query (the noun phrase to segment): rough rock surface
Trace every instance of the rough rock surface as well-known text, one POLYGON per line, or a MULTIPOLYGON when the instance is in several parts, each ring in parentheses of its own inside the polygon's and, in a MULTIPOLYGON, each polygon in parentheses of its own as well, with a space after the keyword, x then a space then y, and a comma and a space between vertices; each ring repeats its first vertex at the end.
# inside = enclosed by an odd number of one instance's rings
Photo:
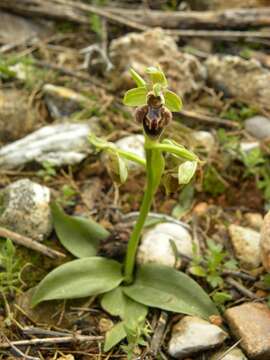
POLYGON ((49 35, 50 31, 49 26, 43 22, 38 22, 8 13, 0 11, 0 19, 1 17, 0 26, 0 43, 8 44, 13 43, 21 43, 30 39, 43 37, 49 35))
POLYGON ((169 344, 168 353, 173 357, 177 359, 185 359, 199 352, 211 349, 216 347, 222 344, 227 337, 227 335, 221 328, 206 321, 197 317, 190 316, 186 316, 182 319, 174 326, 169 344))
POLYGON ((264 218, 264 219, 261 231, 261 244, 260 242, 261 247, 261 251, 262 261, 264 266, 267 271, 270 271, 270 211, 269 211, 264 218))
POLYGON ((88 141, 88 136, 95 126, 91 120, 91 126, 87 123, 82 122, 54 124, 49 126, 43 127, 27 136, 17 141, 0 148, 0 168, 10 169, 27 164, 29 162, 34 161, 41 163, 48 160, 53 165, 58 166, 75 164, 81 162, 87 155, 90 151, 90 147, 88 141))
POLYGON ((246 213, 244 216, 245 220, 247 221, 248 225, 249 226, 255 230, 260 231, 262 227, 263 223, 263 216, 259 213, 246 213))
POLYGON ((208 73, 208 79, 211 85, 225 93, 225 95, 232 96, 237 99, 248 102, 266 109, 270 109, 270 104, 269 100, 270 96, 270 89, 268 85, 270 80, 270 71, 264 68, 255 60, 246 60, 236 56, 227 55, 223 57, 215 56, 210 56, 205 63, 208 73))
POLYGON ((247 303, 242 305, 230 308, 231 309, 226 310, 225 315, 231 330, 237 339, 241 339, 240 345, 250 359, 261 360, 270 360, 270 339, 269 335, 270 331, 270 310, 266 305, 259 303, 247 303))
POLYGON ((245 127, 246 131, 250 133, 251 135, 260 140, 263 139, 270 138, 270 119, 267 118, 263 116, 255 116, 246 120, 245 121, 245 127))
POLYGON ((92 108, 94 105, 93 101, 69 88, 58 86, 51 84, 45 84, 42 89, 44 94, 46 104, 52 117, 56 119, 71 115, 73 113, 81 110, 85 107, 92 108))
POLYGON ((52 221, 50 208, 49 204, 50 200, 50 192, 49 188, 42 186, 27 179, 23 179, 15 182, 8 186, 0 192, 0 225, 16 232, 22 235, 28 236, 36 240, 41 241, 49 235, 52 230, 52 221))
POLYGON ((229 227, 229 232, 232 244, 235 252, 235 256, 246 269, 250 269, 258 267, 260 264, 261 259, 260 256, 260 233, 252 229, 232 224, 229 227))
POLYGON ((33 131, 38 122, 38 115, 33 109, 29 110, 28 103, 28 95, 21 91, 14 89, 6 89, 3 91, 0 90, 0 142, 4 143, 16 140, 21 137, 25 136, 29 132, 33 131))
POLYGON ((179 267, 181 264, 181 260, 177 256, 177 262, 171 243, 172 240, 176 247, 179 252, 192 258, 192 239, 190 234, 185 228, 180 225, 167 222, 158 224, 149 230, 143 235, 138 251, 137 258, 137 262, 141 264, 148 263, 156 263, 166 265, 172 267, 179 267))
POLYGON ((247 360, 247 358, 243 352, 238 348, 231 349, 233 350, 225 349, 221 350, 212 355, 209 360, 247 360), (228 354, 227 351, 229 351, 228 354), (223 354, 225 354, 226 352, 226 355, 223 354))
POLYGON ((215 147, 215 140, 213 136, 210 132, 206 131, 195 131, 191 133, 192 138, 195 140, 196 144, 197 145, 204 148, 207 152, 211 152, 215 147))
POLYGON ((205 69, 196 58, 192 55, 179 52, 176 43, 173 38, 169 36, 160 28, 155 29, 140 33, 131 33, 112 41, 109 52, 111 60, 115 68, 111 74, 116 88, 127 89, 134 87, 134 83, 129 73, 130 66, 141 75, 145 77, 145 67, 156 65, 157 61, 165 73, 169 81, 171 89, 183 96, 201 89, 205 83, 206 73, 205 69))

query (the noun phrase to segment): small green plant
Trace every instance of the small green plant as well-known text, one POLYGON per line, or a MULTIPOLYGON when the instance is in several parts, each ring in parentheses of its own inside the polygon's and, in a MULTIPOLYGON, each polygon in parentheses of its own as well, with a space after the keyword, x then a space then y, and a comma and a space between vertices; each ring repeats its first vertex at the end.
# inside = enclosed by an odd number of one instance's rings
POLYGON ((45 182, 49 181, 54 177, 57 175, 56 171, 53 165, 48 161, 44 161, 43 160, 42 165, 43 168, 37 172, 37 175, 42 178, 45 182))
POLYGON ((146 185, 138 218, 129 239, 124 265, 116 261, 97 256, 99 241, 107 238, 110 234, 103 227, 91 220, 66 215, 57 204, 52 204, 52 209, 55 229, 61 243, 75 256, 80 258, 67 263, 55 269, 45 277, 37 287, 32 300, 34 306, 45 300, 76 298, 99 295, 102 308, 113 316, 117 316, 120 320, 106 335, 104 350, 107 351, 126 337, 133 337, 131 343, 138 342, 138 328, 142 328, 148 312, 149 307, 207 318, 214 314, 218 314, 217 308, 204 291, 194 280, 184 273, 172 268, 156 264, 146 264, 135 267, 136 254, 142 231, 146 223, 154 196, 159 186, 165 167, 164 153, 172 155, 178 162, 178 184, 188 184, 195 172, 198 161, 197 156, 172 140, 161 138, 163 131, 172 118, 172 111, 179 111, 181 107, 181 101, 179 97, 168 89, 167 79, 160 68, 151 67, 146 70, 150 80, 147 84, 135 71, 131 70, 131 75, 138 87, 127 91, 124 97, 124 104, 137 107, 135 118, 142 126, 145 139, 145 149, 146 159, 139 157, 133 153, 124 151, 118 148, 112 143, 90 135, 90 142, 99 152, 106 151, 112 158, 114 178, 118 178, 121 183, 125 182, 128 176, 127 160, 136 162, 146 169, 146 185))
POLYGON ((213 240, 209 239, 207 241, 207 248, 206 252, 204 256, 194 256, 191 264, 190 271, 193 275, 201 277, 205 277, 207 281, 213 289, 218 287, 223 286, 223 280, 221 275, 223 270, 233 270, 237 269, 237 263, 234 259, 230 258, 228 252, 224 250, 222 244, 216 244, 213 240))
POLYGON ((16 257, 15 248, 11 240, 8 239, 4 242, 1 241, 0 246, 0 293, 4 296, 8 294, 18 292, 19 288, 21 284, 20 275, 20 268, 18 259, 16 257))

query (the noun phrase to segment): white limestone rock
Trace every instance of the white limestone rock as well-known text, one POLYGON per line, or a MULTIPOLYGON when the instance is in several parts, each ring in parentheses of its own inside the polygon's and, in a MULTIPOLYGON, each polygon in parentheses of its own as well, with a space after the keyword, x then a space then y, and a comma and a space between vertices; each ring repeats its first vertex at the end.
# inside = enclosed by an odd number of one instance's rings
POLYGON ((192 257, 192 238, 189 232, 185 228, 180 225, 168 222, 158 224, 146 232, 142 237, 140 245, 138 250, 137 257, 137 262, 140 264, 151 263, 155 263, 177 268, 181 266, 181 260, 177 256, 177 262, 171 243, 173 241, 178 251, 182 254, 192 257))
POLYGON ((227 335, 221 328, 216 325, 210 323, 198 317, 192 316, 185 316, 173 327, 171 338, 169 342, 168 352, 172 357, 180 360, 185 359, 198 353, 203 351, 212 349, 222 344, 227 337, 227 335))
POLYGON ((0 226, 1 226, 36 240, 41 241, 45 239, 52 231, 52 218, 49 204, 50 200, 50 189, 37 183, 33 182, 28 179, 21 179, 11 184, 0 192, 0 226))
POLYGON ((251 269, 255 268, 259 266, 261 261, 260 254, 260 233, 252 229, 232 224, 228 228, 231 240, 235 253, 236 258, 238 259, 243 267, 247 269, 251 269))

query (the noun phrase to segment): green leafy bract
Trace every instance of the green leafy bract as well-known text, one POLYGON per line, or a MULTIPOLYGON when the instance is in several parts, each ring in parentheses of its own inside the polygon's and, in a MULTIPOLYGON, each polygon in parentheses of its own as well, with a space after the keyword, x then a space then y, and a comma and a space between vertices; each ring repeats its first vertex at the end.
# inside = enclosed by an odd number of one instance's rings
POLYGON ((174 92, 167 90, 164 93, 165 105, 170 111, 174 112, 178 112, 181 110, 182 106, 182 102, 179 96, 177 96, 174 92))
POLYGON ((186 161, 180 165, 178 169, 178 183, 181 184, 188 184, 194 175, 197 168, 197 161, 186 161))
POLYGON ((113 260, 109 260, 101 257, 91 257, 89 258, 77 259, 62 265, 50 272, 39 284, 32 298, 32 305, 34 306, 41 302, 46 300, 79 298, 97 295, 107 292, 117 287, 122 282, 123 278, 121 271, 121 264, 113 260))
POLYGON ((128 106, 141 106, 146 104, 147 102, 147 96, 148 90, 144 87, 138 87, 129 90, 126 92, 123 101, 123 103, 128 106))
POLYGON ((192 279, 185 274, 169 267, 155 264, 147 264, 139 267, 134 282, 131 286, 124 288, 125 294, 134 300, 148 306, 159 308, 165 310, 192 315, 196 315, 201 317, 207 319, 212 315, 218 314, 218 310, 204 290, 192 279))
POLYGON ((107 293, 103 295, 101 302, 102 308, 109 313, 114 316, 119 316, 123 321, 117 324, 106 334, 104 350, 107 351, 111 349, 115 345, 127 336, 126 329, 132 329, 135 331, 138 325, 143 323, 145 318, 147 314, 148 308, 144 305, 133 300, 125 295, 124 291, 124 287, 118 287, 107 293))
POLYGON ((55 202, 51 206, 53 218, 54 227, 57 235, 62 245, 75 256, 79 258, 87 257, 96 255, 98 245, 100 240, 104 240, 109 236, 109 232, 99 224, 92 220, 74 216, 70 216, 64 213, 62 209, 55 202))

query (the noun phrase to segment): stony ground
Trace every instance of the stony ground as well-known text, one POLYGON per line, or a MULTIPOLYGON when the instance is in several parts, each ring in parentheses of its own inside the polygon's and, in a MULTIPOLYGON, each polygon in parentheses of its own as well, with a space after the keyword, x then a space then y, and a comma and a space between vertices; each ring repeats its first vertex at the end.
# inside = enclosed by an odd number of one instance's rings
MULTIPOLYGON (((0 286, 0 359, 128 359, 127 347, 118 346, 107 354, 102 349, 104 335, 117 320, 103 311, 95 298, 73 301, 44 303, 33 309, 29 306, 33 289, 50 270, 71 258, 60 244, 53 230, 50 201, 57 198, 67 213, 95 219, 109 231, 110 235, 101 245, 98 253, 117 259, 123 259, 127 242, 142 199, 145 176, 141 167, 129 164, 129 179, 121 186, 109 176, 112 172, 108 157, 94 153, 87 138, 90 133, 101 135, 121 148, 144 156, 142 130, 134 120, 132 111, 122 104, 123 92, 133 86, 128 70, 131 66, 142 75, 145 67, 159 64, 167 75, 171 89, 183 97, 183 111, 174 114, 174 120, 165 134, 198 154, 202 161, 193 182, 179 188, 173 174, 167 174, 155 200, 151 216, 152 224, 143 235, 138 253, 138 263, 155 262, 178 268, 189 274, 202 285, 219 308, 221 316, 207 321, 194 317, 152 310, 148 316, 143 345, 134 344, 131 359, 270 360, 270 255, 270 199, 270 70, 269 39, 251 38, 174 37, 161 28, 135 30, 121 23, 106 21, 96 14, 90 14, 88 24, 16 15, 2 9, 0 5, 0 286)), ((176 11, 197 10, 224 10, 224 1, 173 1, 119 2, 118 6, 176 11)), ((262 1, 239 2, 236 7, 259 7, 269 5, 262 1)), ((233 8, 235 2, 229 1, 226 7, 233 8)), ((114 2, 107 0, 106 5, 114 6, 114 2)), ((104 5, 97 0, 94 5, 104 5)))

